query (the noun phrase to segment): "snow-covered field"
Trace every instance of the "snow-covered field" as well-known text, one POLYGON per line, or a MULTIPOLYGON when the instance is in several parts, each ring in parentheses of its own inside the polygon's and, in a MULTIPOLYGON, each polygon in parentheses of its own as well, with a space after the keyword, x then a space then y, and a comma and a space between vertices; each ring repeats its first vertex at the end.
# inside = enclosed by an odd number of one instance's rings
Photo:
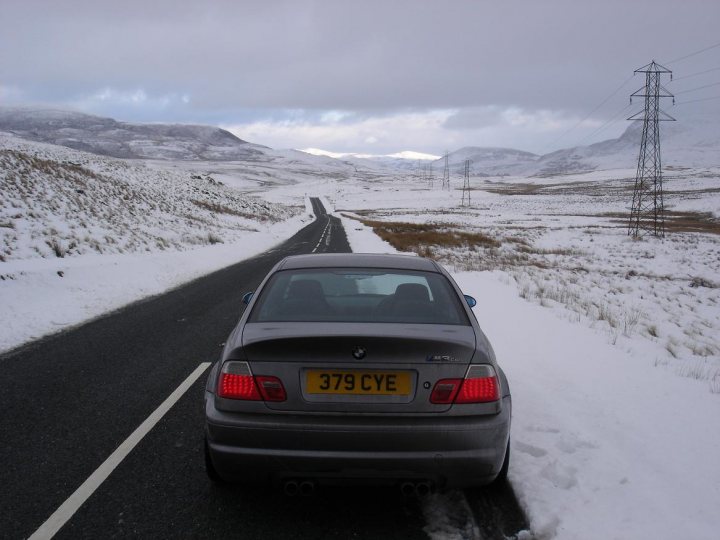
MULTIPOLYGON (((126 162, 40 144, 3 137, 0 166, 3 194, 0 209, 0 296, 0 350, 87 319, 257 253, 292 234, 310 219, 305 204, 307 196, 319 196, 341 217, 354 251, 386 252, 396 249, 373 233, 388 233, 382 222, 408 222, 416 237, 404 245, 432 256, 452 270, 463 289, 480 301, 474 312, 493 343, 513 388, 514 408, 510 478, 538 538, 716 538, 720 529, 720 272, 720 168, 667 168, 665 204, 669 211, 668 238, 633 240, 626 234, 626 216, 632 195, 632 168, 559 176, 473 179, 472 205, 460 207, 459 178, 452 178, 453 190, 431 189, 410 174, 332 161, 308 161, 295 152, 278 153, 262 161, 223 163, 195 162, 126 162), (32 198, 24 190, 34 182, 32 198)), ((457 493, 430 498, 428 533, 435 538, 462 538, 469 524, 449 519, 445 510, 458 504, 457 493)))
MULTIPOLYGON (((513 179, 478 183, 470 207, 459 207, 460 191, 444 192, 400 178, 336 191, 336 185, 325 190, 336 201, 354 251, 394 252, 356 218, 434 225, 434 231, 474 231, 498 241, 496 246, 424 246, 450 269, 463 289, 479 299, 475 312, 510 380, 514 401, 510 478, 537 538, 717 538, 720 527, 720 314, 720 238, 716 223, 720 210, 720 169, 700 169, 668 174, 666 205, 671 211, 694 213, 674 217, 666 240, 629 238, 621 216, 628 211, 632 171, 605 171, 552 179, 513 179), (700 231, 682 232, 691 225, 700 231)), ((430 508, 428 532, 435 538, 462 537, 468 526, 459 520, 456 533, 430 508)), ((436 498, 432 504, 447 506, 446 498, 436 498)))
MULTIPOLYGON (((396 250, 360 221, 408 222, 431 230, 440 242, 416 245, 416 250, 431 254, 452 270, 463 290, 479 299, 476 315, 489 336, 510 379, 514 397, 513 454, 510 477, 536 538, 716 538, 720 529, 720 429, 720 228, 720 168, 667 169, 665 202, 670 215, 666 239, 634 240, 627 236, 626 217, 631 200, 634 171, 620 169, 557 177, 473 179, 472 206, 460 207, 460 190, 442 191, 405 174, 343 184, 322 181, 313 186, 316 193, 324 193, 342 218, 354 251, 392 252, 396 250), (442 233, 479 233, 495 241, 492 245, 446 245, 442 233)), ((426 506, 429 536, 439 539, 466 537, 468 528, 463 511, 449 519, 443 509, 460 504, 454 494, 434 498, 426 506)), ((266 193, 269 200, 288 202, 303 194, 301 186, 285 186, 266 193)))

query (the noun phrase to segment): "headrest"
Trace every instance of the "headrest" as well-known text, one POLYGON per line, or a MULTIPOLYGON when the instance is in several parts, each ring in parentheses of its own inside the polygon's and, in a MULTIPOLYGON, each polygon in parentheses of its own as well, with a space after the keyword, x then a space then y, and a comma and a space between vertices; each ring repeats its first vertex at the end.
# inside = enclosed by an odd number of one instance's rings
POLYGON ((396 301, 403 301, 407 302, 411 301, 416 302, 430 302, 429 292, 426 286, 418 283, 405 283, 397 286, 395 293, 395 297, 396 301))
POLYGON ((324 293, 321 284, 316 280, 297 280, 290 283, 288 291, 288 298, 297 299, 307 299, 324 298, 324 293))

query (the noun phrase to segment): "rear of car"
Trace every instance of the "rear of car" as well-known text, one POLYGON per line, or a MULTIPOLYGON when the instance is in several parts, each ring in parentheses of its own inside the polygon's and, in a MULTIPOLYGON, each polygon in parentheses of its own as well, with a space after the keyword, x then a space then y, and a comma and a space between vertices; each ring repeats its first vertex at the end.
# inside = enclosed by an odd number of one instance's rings
POLYGON ((510 393, 490 346, 454 282, 443 269, 431 261, 414 257, 345 254, 289 257, 273 269, 253 297, 209 377, 206 392, 208 466, 219 478, 243 482, 406 483, 443 486, 484 485, 502 473, 510 427, 510 393))

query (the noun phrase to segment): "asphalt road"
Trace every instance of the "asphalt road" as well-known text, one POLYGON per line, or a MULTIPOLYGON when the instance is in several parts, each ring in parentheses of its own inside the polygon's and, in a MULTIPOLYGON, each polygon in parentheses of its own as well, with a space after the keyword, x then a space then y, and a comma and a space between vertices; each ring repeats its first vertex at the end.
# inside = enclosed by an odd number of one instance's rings
MULTIPOLYGON (((215 361, 227 336, 238 318, 243 293, 254 289, 272 266, 286 255, 315 252, 350 252, 340 220, 327 215, 318 199, 311 199, 317 219, 276 248, 171 291, 132 305, 78 327, 0 356, 0 538, 28 538, 202 362, 215 361)), ((419 503, 390 489, 326 489, 309 498, 288 498, 276 491, 217 486, 207 480, 202 459, 204 373, 129 454, 59 531, 54 538, 106 538, 129 537, 154 538, 428 538, 422 530, 426 523, 419 503)), ((466 492, 475 515, 487 525, 479 527, 487 539, 521 530, 526 524, 508 485, 493 493, 482 489, 466 492), (494 500, 503 501, 499 510, 494 500)))

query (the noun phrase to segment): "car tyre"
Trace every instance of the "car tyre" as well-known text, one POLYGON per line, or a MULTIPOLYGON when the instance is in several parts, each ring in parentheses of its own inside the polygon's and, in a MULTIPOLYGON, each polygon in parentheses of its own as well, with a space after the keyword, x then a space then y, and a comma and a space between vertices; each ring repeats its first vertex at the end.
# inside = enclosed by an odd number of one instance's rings
POLYGON ((205 438, 204 447, 205 467, 208 478, 214 483, 219 484, 225 483, 221 476, 219 475, 212 462, 209 451, 209 447, 208 443, 207 438, 205 438))
POLYGON ((501 468, 496 478, 492 483, 495 484, 499 484, 505 482, 507 479, 510 457, 510 442, 508 439, 508 443, 506 448, 505 457, 501 468))

